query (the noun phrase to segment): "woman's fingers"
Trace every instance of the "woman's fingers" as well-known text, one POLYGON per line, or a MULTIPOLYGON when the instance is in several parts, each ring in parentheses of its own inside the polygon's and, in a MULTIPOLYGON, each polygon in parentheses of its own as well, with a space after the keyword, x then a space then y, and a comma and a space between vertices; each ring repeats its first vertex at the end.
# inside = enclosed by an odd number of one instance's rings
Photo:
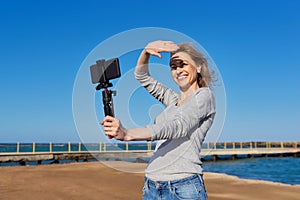
POLYGON ((160 52, 155 49, 147 49, 146 51, 150 54, 155 56, 159 56, 157 57, 162 58, 161 54, 159 53, 160 52))
POLYGON ((108 122, 104 122, 102 125, 105 127, 108 127, 113 126, 113 123, 110 121, 106 121, 108 122))
POLYGON ((179 49, 179 46, 176 44, 173 43, 168 45, 168 50, 171 52, 173 52, 179 49))
POLYGON ((105 135, 109 136, 111 138, 110 136, 114 137, 117 136, 120 129, 120 122, 119 120, 115 118, 110 116, 106 116, 100 124, 103 125, 103 129, 105 133, 105 135))
POLYGON ((173 42, 171 41, 163 41, 163 47, 168 49, 170 51, 175 51, 179 49, 179 46, 173 42))
POLYGON ((160 52, 171 52, 175 51, 179 49, 178 45, 174 43, 171 41, 165 41, 159 40, 149 43, 145 48, 145 49, 149 54, 157 56, 161 58, 161 56, 160 52))
POLYGON ((115 123, 116 119, 115 118, 110 116, 106 116, 103 120, 103 121, 99 123, 105 127, 109 126, 113 126, 114 124, 112 123, 115 123))
POLYGON ((115 118, 111 116, 107 115, 104 119, 103 121, 113 121, 115 118))

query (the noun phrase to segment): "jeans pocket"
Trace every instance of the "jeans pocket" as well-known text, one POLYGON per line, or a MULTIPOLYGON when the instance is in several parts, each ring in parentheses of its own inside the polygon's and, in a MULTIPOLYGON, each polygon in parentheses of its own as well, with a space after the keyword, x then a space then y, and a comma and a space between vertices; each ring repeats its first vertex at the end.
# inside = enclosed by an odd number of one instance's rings
POLYGON ((176 198, 181 200, 194 199, 200 199, 200 195, 199 191, 196 186, 195 183, 191 182, 187 183, 183 183, 185 184, 175 186, 173 189, 174 192, 173 193, 176 198))

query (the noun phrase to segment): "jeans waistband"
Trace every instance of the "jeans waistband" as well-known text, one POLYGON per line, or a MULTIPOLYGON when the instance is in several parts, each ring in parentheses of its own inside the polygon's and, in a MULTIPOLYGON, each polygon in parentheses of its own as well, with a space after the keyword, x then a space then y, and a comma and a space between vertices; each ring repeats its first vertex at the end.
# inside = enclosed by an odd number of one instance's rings
POLYGON ((145 178, 145 182, 147 183, 148 187, 156 187, 154 188, 163 187, 174 186, 184 184, 185 182, 189 182, 198 179, 203 183, 203 181, 202 174, 194 174, 194 175, 184 178, 176 180, 166 181, 154 181, 146 177, 145 178))

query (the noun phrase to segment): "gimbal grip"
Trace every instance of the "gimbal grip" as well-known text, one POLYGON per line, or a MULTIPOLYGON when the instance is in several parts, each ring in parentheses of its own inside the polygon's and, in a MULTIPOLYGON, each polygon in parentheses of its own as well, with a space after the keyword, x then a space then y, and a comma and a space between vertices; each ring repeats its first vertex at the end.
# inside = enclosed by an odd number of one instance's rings
MULTIPOLYGON (((110 116, 114 117, 113 103, 112 96, 112 92, 113 91, 109 90, 106 89, 102 91, 102 94, 104 109, 105 116, 110 116)), ((108 134, 108 138, 110 139, 113 137, 109 135, 108 134)))
POLYGON ((106 117, 108 115, 114 117, 113 105, 112 100, 112 92, 109 90, 105 90, 103 91, 102 92, 102 97, 103 99, 104 111, 106 117))

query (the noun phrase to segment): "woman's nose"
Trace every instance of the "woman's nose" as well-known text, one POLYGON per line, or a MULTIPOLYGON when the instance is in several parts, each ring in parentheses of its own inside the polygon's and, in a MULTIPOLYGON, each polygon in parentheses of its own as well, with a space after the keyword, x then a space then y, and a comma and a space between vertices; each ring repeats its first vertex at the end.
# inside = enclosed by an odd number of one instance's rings
POLYGON ((176 73, 179 74, 182 72, 183 68, 184 67, 177 67, 176 69, 176 73))

